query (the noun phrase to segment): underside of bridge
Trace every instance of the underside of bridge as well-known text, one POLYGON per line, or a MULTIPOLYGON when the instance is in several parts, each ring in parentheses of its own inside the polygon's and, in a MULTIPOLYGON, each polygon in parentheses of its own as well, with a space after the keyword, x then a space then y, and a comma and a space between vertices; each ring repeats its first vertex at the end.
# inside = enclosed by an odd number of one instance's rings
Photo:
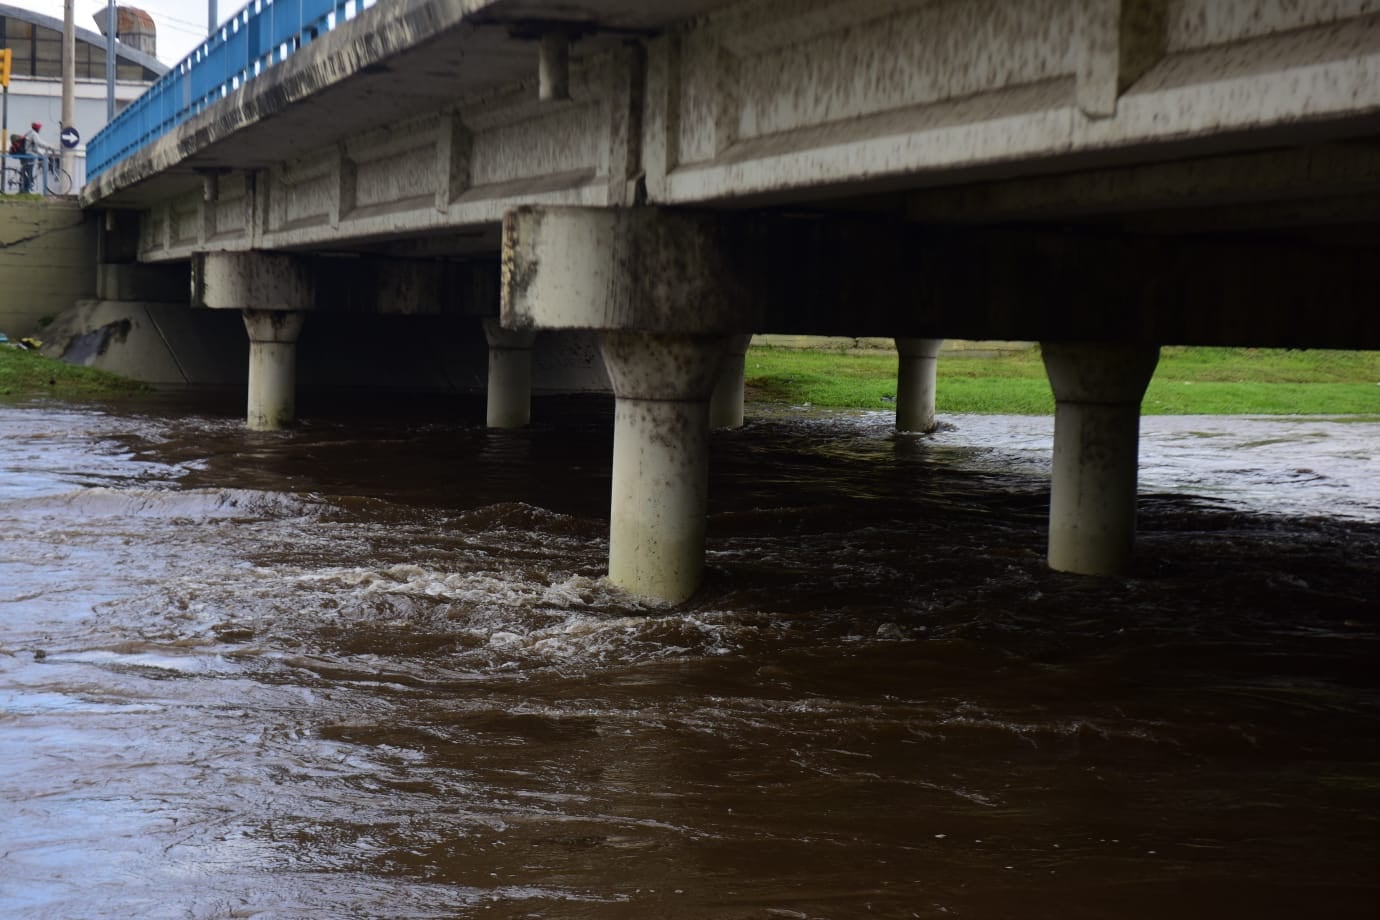
POLYGON ((901 356, 899 428, 932 427, 934 354, 942 337, 1041 340, 1058 406, 1049 557, 1054 568, 1096 574, 1124 571, 1133 546, 1138 408, 1162 344, 1214 344, 1331 348, 1380 348, 1375 292, 1380 265, 1380 5, 1366 0, 699 0, 591 0, 559 6, 526 0, 380 2, 110 168, 83 190, 83 203, 106 212, 99 277, 106 300, 168 300, 191 279, 190 306, 243 310, 250 339, 250 426, 275 428, 292 420, 294 343, 303 321, 328 324, 335 313, 453 314, 484 322, 490 348, 491 425, 526 424, 533 337, 571 329, 597 332, 616 403, 610 578, 636 593, 676 601, 694 592, 702 565, 710 404, 722 424, 741 423, 742 352, 749 332, 896 336, 901 356))

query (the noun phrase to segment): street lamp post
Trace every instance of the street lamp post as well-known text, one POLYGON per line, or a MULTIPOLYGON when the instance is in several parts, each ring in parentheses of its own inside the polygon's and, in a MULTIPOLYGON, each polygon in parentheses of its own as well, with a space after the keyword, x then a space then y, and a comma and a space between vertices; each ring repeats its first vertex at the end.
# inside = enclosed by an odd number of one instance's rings
MULTIPOLYGON (((70 127, 74 127, 75 51, 75 27, 74 12, 75 0, 64 0, 64 26, 62 50, 62 89, 59 137, 70 127)), ((74 175, 75 151, 61 143, 61 167, 70 176, 74 175)))
POLYGON ((107 9, 106 52, 107 110, 107 123, 115 118, 116 102, 115 90, 116 76, 116 43, 117 17, 115 0, 108 0, 107 9))

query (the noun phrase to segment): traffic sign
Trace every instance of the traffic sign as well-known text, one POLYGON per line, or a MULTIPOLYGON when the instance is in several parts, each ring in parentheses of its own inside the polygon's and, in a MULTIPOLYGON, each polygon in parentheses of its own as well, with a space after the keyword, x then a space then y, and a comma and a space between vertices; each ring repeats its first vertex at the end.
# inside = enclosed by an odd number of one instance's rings
POLYGON ((65 126, 60 133, 60 140, 63 147, 69 149, 75 148, 80 143, 80 135, 77 129, 71 126, 65 126))

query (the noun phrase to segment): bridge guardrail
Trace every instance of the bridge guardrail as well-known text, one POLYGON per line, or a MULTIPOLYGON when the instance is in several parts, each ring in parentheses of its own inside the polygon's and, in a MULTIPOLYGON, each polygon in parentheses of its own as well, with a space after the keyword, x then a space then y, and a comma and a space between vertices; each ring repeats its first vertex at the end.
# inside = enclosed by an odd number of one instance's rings
POLYGON ((172 68, 87 143, 87 178, 93 178, 285 59, 316 38, 373 6, 377 0, 253 0, 225 21, 215 33, 172 68))

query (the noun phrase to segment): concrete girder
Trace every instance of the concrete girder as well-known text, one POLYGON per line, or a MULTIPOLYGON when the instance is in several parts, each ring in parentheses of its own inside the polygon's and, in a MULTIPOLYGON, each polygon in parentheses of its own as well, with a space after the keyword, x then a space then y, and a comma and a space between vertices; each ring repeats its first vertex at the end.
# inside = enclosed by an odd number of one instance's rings
POLYGON ((640 47, 628 45, 584 60, 574 69, 569 101, 537 103, 519 86, 473 101, 456 103, 302 153, 299 144, 291 158, 240 175, 222 177, 221 201, 206 203, 200 187, 168 196, 151 205, 139 254, 146 261, 178 260, 204 249, 275 249, 351 245, 474 229, 499 222, 504 211, 518 201, 550 204, 616 206, 634 200, 640 168, 643 54, 640 47))
MULTIPOLYGON (((906 218, 923 223, 968 224, 1070 220, 1140 215, 1142 226, 1147 216, 1174 210, 1213 214, 1228 205, 1327 203, 1353 199, 1359 194, 1380 192, 1380 145, 1369 143, 1326 143, 1285 150, 1274 150, 1111 168, 924 190, 906 196, 906 218)), ((1201 230, 1200 219, 1186 220, 1181 213, 1159 223, 1161 233, 1201 230)))
POLYGON ((792 3, 735 6, 695 29, 656 40, 649 49, 648 127, 666 134, 646 141, 649 199, 655 203, 686 204, 715 200, 798 201, 808 188, 814 195, 937 186, 1076 168, 1266 147, 1366 133, 1362 120, 1379 109, 1380 19, 1327 4, 1274 4, 1267 10, 1248 0, 1220 0, 1227 13, 1159 0, 1038 0, 1026 3, 989 1, 960 4, 911 4, 852 15, 851 5, 813 3, 834 8, 834 19, 818 16, 803 34, 791 26, 811 18, 792 3), (1193 16, 1212 21, 1220 41, 1202 42, 1193 16), (726 124, 732 142, 723 146, 717 124, 726 124))
POLYGON ((580 6, 593 30, 571 62, 571 102, 540 103, 531 89, 533 46, 506 34, 526 7, 511 1, 420 0, 372 9, 178 128, 84 190, 88 204, 147 205, 163 212, 145 258, 185 259, 199 236, 247 249, 301 247, 429 233, 492 222, 518 203, 613 206, 635 200, 637 176, 645 174, 648 200, 665 204, 767 200, 803 202, 831 195, 920 188, 1262 148, 1370 134, 1380 103, 1380 18, 1368 4, 1242 0, 979 0, 963 4, 904 0, 781 0, 766 2, 588 0, 580 6), (229 167, 260 178, 252 219, 233 216, 244 207, 172 207, 183 194, 200 198, 200 174, 229 167), (646 28, 642 47, 618 47, 624 28, 646 28), (303 136, 321 145, 302 156, 303 136))

